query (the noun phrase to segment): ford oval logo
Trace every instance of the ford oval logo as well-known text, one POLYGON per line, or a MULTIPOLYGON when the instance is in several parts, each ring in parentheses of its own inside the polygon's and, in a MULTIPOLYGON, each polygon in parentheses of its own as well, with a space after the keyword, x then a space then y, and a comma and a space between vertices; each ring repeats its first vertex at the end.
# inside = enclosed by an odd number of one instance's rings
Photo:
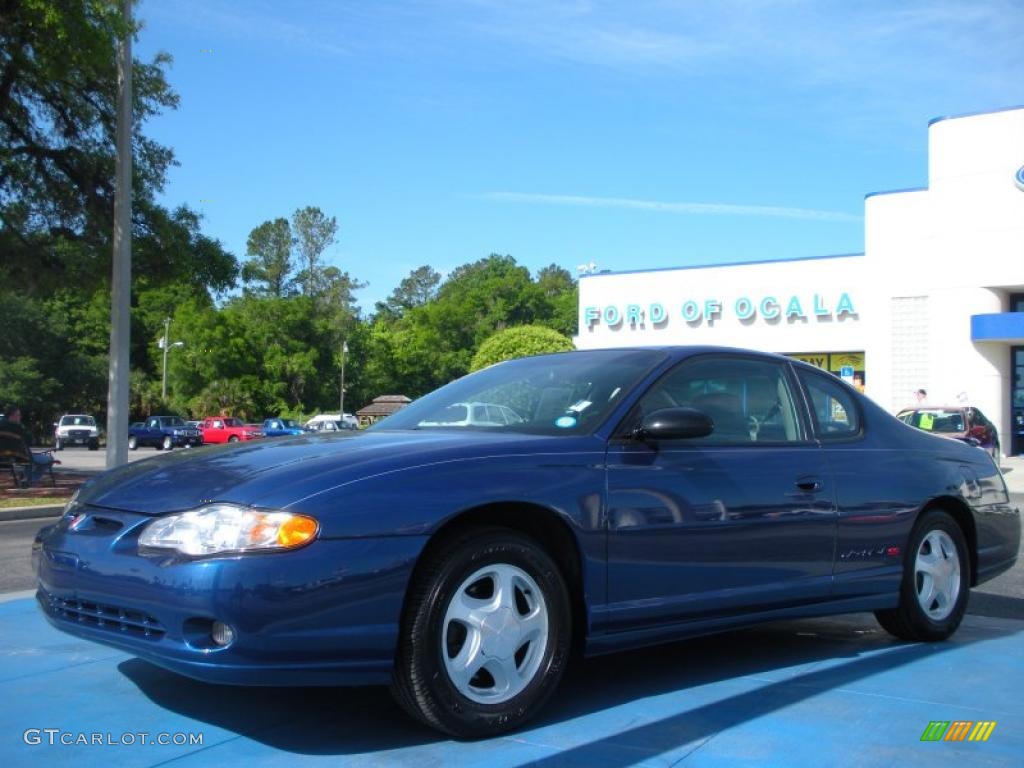
POLYGON ((1014 177, 1016 186, 1024 192, 1024 166, 1021 166, 1016 172, 1014 177))

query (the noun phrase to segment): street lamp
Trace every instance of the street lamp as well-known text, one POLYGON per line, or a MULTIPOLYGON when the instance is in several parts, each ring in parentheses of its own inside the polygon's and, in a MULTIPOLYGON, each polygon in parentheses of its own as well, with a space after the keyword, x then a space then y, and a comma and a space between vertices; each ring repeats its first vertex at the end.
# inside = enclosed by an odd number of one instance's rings
POLYGON ((345 377, 345 361, 348 351, 347 339, 343 343, 341 361, 340 392, 340 406, 339 419, 344 423, 344 413, 345 377))
POLYGON ((184 341, 179 341, 172 343, 168 343, 171 319, 169 317, 164 320, 165 328, 165 335, 158 341, 158 345, 163 351, 162 390, 162 401, 166 401, 167 381, 167 370, 168 352, 171 347, 184 347, 184 341))

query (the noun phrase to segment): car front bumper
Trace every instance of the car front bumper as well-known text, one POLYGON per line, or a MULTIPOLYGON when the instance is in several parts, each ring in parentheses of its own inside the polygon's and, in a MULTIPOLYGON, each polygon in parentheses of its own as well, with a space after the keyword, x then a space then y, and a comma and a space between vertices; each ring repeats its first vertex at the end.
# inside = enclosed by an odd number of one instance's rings
POLYGON ((84 517, 73 530, 66 519, 40 532, 33 547, 33 565, 38 578, 37 599, 48 621, 64 632, 121 649, 175 672, 208 682, 247 685, 356 685, 385 683, 389 681, 405 589, 415 561, 426 539, 403 536, 360 539, 320 539, 296 551, 193 560, 163 555, 140 555, 137 550, 138 533, 153 517, 88 507, 84 517), (230 625, 236 637, 227 647, 216 647, 209 632, 213 620, 230 625))

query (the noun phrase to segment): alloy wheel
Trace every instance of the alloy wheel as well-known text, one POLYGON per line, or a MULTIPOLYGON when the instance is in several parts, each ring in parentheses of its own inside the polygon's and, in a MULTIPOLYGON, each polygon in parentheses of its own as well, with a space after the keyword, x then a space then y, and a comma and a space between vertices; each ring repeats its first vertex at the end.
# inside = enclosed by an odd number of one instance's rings
POLYGON ((926 615, 934 621, 940 621, 949 616, 957 602, 961 585, 961 565, 957 549, 951 537, 944 531, 935 529, 931 531, 922 539, 915 557, 915 581, 918 603, 926 615))
POLYGON ((548 609, 542 591, 534 579, 522 569, 510 564, 498 563, 477 570, 461 583, 450 601, 443 621, 442 650, 446 672, 458 692, 472 701, 483 704, 497 704, 507 701, 522 692, 536 676, 547 648, 549 633, 548 609))

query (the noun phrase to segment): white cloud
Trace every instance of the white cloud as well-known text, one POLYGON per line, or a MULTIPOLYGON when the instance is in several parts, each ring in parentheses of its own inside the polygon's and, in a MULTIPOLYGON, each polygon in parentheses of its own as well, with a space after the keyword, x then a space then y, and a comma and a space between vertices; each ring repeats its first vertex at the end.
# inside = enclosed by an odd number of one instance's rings
POLYGON ((688 215, 735 216, 747 216, 835 222, 861 222, 863 217, 841 212, 793 207, 700 202, 668 202, 625 198, 506 192, 494 192, 483 195, 485 199, 516 203, 639 210, 688 215))

